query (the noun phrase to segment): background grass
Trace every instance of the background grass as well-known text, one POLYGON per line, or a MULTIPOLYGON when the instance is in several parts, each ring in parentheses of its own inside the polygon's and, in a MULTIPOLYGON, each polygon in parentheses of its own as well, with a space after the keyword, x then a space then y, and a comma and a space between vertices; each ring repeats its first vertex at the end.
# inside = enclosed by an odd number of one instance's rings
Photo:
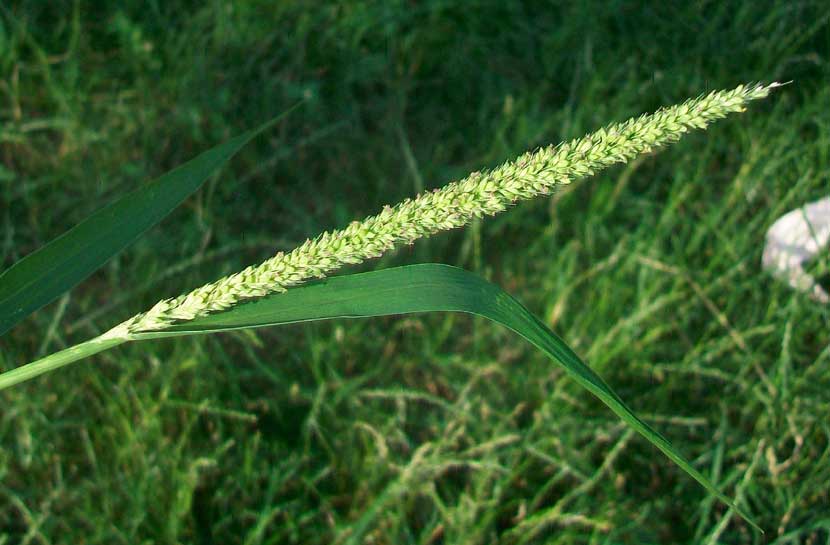
POLYGON ((826 543, 830 538, 829 311, 759 272, 764 232, 779 214, 828 193, 830 166, 830 14, 823 2, 422 2, 350 0, 328 5, 305 2, 18 2, 0 4, 0 266, 7 267, 109 200, 205 149, 306 100, 301 110, 253 145, 168 220, 64 298, 33 316, 0 340, 0 368, 7 369, 101 332, 155 302, 302 242, 305 238, 524 151, 711 90, 750 81, 795 80, 760 104, 666 150, 490 220, 407 247, 367 267, 439 260, 474 270, 505 287, 563 336, 639 412, 752 513, 768 533, 759 537, 518 337, 469 316, 438 315, 315 324, 125 347, 0 395, 0 543, 826 543))

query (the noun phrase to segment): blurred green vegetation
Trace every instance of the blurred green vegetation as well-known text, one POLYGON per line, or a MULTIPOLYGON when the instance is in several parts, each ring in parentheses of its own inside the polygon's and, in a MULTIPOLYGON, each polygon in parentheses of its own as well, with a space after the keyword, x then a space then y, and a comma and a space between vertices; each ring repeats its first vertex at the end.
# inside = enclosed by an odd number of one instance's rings
POLYGON ((520 154, 713 89, 755 81, 794 81, 761 104, 679 144, 468 229, 433 237, 366 267, 439 260, 476 271, 513 293, 568 341, 631 405, 751 513, 768 532, 758 536, 527 344, 496 326, 464 316, 437 315, 314 324, 130 346, 0 394, 0 543, 821 543, 830 540, 829 311, 759 271, 764 232, 780 213, 827 194, 830 151, 830 15, 825 2, 598 2, 405 1, 87 2, 23 0, 0 3, 0 268, 7 267, 114 197, 304 100, 303 108, 251 146, 166 221, 68 295, 34 315, 0 340, 0 368, 6 369, 97 334, 162 297, 172 296, 404 198, 520 154))

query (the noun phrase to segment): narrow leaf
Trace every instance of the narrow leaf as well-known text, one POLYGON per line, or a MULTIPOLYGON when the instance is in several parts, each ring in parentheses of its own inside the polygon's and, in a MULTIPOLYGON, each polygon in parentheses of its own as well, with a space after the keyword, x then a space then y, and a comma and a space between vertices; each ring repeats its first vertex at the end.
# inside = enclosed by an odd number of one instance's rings
POLYGON ((442 264, 422 264, 333 278, 238 306, 230 310, 174 326, 163 332, 136 334, 135 339, 154 338, 284 324, 294 322, 338 318, 352 318, 435 311, 458 311, 483 316, 516 332, 564 367, 573 378, 597 397, 621 418, 708 490, 737 512, 755 528, 761 530, 753 521, 711 482, 688 462, 666 439, 635 415, 619 396, 558 337, 516 300, 497 286, 467 271, 442 264))
POLYGON ((332 278, 303 286, 237 306, 229 310, 169 327, 162 331, 131 334, 122 338, 100 337, 0 375, 0 390, 125 342, 271 326, 291 323, 339 318, 355 318, 425 312, 462 312, 482 316, 506 327, 523 337, 564 368, 569 375, 603 402, 625 422, 655 446, 710 492, 730 507, 756 529, 763 532, 739 507, 693 466, 662 436, 634 414, 621 398, 560 339, 516 300, 497 286, 473 274, 458 268, 439 264, 421 264, 332 278))
POLYGON ((0 275, 0 336, 5 333, 25 317, 47 304, 76 285, 134 241, 145 231, 165 217, 255 136, 278 121, 286 112, 277 118, 204 152, 197 157, 92 214, 67 232, 20 260, 0 275))

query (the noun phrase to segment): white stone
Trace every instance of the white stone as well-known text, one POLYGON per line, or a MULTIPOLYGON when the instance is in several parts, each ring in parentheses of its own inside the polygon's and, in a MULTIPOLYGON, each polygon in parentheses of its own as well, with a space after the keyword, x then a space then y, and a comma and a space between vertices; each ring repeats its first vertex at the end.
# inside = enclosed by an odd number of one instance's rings
POLYGON ((824 303, 830 303, 830 295, 804 269, 804 265, 821 250, 827 246, 830 239, 830 197, 825 197, 788 213, 778 219, 768 230, 762 261, 763 267, 776 276, 788 282, 791 287, 806 293, 814 299, 824 303))

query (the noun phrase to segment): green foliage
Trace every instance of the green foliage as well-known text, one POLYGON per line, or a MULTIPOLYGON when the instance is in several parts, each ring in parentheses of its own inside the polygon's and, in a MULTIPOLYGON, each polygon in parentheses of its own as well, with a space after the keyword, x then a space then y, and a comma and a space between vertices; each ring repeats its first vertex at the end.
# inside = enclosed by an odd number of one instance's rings
MULTIPOLYGON (((828 167, 828 27, 824 3, 572 3, 549 7, 503 2, 456 3, 345 2, 311 9, 308 2, 183 5, 171 2, 65 5, 31 0, 0 6, 4 39, 0 54, 0 256, 4 268, 69 228, 97 207, 214 144, 279 113, 303 95, 311 97, 303 114, 241 152, 221 184, 211 181, 165 223, 70 294, 0 339, 0 366, 5 369, 81 340, 153 304, 160 293, 174 295, 415 193, 541 144, 579 136, 594 127, 709 89, 760 79, 795 80, 774 100, 738 122, 727 122, 653 160, 647 158, 556 195, 550 203, 536 202, 468 230, 441 236, 383 259, 382 266, 429 259, 471 268, 503 286, 571 343, 651 425, 661 430, 703 473, 747 504, 773 543, 825 540, 828 481, 828 312, 758 272, 764 229, 781 213, 824 194, 828 167), (137 51, 114 30, 118 13, 138 31, 146 52, 137 51)), ((752 542, 757 537, 587 395, 516 338, 481 321, 447 315, 306 325, 120 348, 40 383, 4 391, 0 421, 0 526, 10 542, 327 543, 346 540, 358 523, 376 543, 752 542)))

